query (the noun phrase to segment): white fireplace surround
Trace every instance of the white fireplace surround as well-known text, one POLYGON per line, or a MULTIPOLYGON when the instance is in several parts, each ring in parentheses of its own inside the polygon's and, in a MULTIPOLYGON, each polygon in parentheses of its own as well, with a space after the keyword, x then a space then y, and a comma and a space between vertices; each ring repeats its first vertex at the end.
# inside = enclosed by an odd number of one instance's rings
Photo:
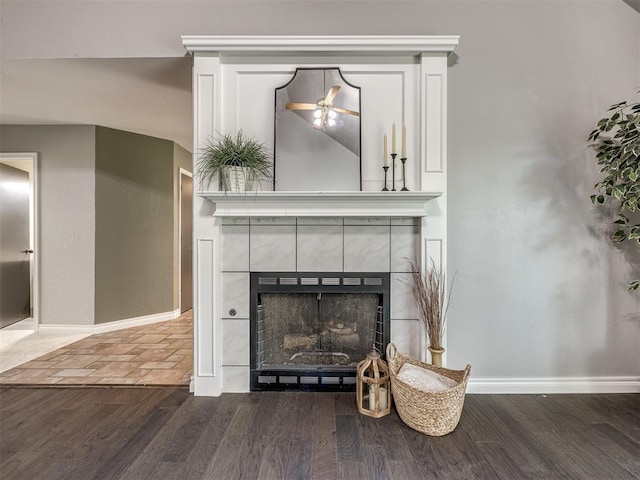
MULTIPOLYGON (((447 57, 458 44, 458 36, 183 36, 183 44, 194 57, 194 164, 207 138, 217 132, 234 132, 240 129, 273 148, 274 89, 287 82, 297 67, 340 67, 344 76, 362 89, 362 192, 251 192, 237 194, 203 190, 195 178, 197 195, 194 199, 194 375, 191 389, 197 395, 217 396, 224 392, 244 392, 249 390, 249 338, 248 295, 250 271, 391 271, 391 339, 402 350, 418 356, 424 355, 424 338, 410 294, 407 259, 416 259, 423 268, 432 261, 446 268, 447 193, 446 188, 447 157, 446 153, 447 57), (407 192, 383 192, 382 135, 390 132, 392 122, 407 125, 407 192)), ((399 164, 395 180, 402 178, 399 164)))

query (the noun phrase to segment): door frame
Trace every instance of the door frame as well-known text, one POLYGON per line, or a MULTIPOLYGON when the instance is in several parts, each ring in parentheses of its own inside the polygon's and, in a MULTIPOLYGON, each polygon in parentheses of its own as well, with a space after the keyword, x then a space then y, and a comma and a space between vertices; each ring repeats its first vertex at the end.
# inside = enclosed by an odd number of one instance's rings
POLYGON ((31 305, 32 309, 30 318, 32 319, 34 332, 39 332, 40 316, 40 293, 39 288, 40 282, 39 253, 40 249, 39 220, 39 203, 38 199, 39 187, 39 167, 38 154, 35 152, 18 152, 16 153, 0 153, 0 162, 9 165, 23 163, 25 160, 31 162, 32 170, 30 177, 30 247, 34 252, 31 256, 31 305))
POLYGON ((178 203, 178 244, 178 299, 179 312, 182 312, 182 190, 181 186, 182 182, 182 174, 193 179, 193 173, 179 166, 178 176, 178 194, 179 198, 178 203))

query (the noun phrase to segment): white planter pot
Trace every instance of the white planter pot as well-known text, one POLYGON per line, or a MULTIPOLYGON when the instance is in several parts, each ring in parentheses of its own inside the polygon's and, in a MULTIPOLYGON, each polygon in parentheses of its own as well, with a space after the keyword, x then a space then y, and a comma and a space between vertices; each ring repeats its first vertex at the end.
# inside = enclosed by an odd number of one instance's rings
POLYGON ((222 186, 224 190, 234 192, 242 192, 251 189, 251 185, 247 182, 248 174, 248 169, 244 167, 232 166, 226 168, 224 173, 225 177, 222 186))

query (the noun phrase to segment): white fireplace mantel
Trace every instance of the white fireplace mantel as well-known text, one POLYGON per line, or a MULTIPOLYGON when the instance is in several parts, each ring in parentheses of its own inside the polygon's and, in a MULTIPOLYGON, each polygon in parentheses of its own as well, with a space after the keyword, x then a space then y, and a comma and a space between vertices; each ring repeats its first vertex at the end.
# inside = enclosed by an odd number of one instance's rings
POLYGON ((414 313, 406 279, 410 272, 401 258, 412 256, 419 260, 422 271, 431 262, 446 269, 447 251, 447 58, 459 43, 458 35, 301 36, 183 35, 183 45, 193 56, 194 171, 198 161, 198 153, 215 132, 235 132, 241 129, 273 149, 274 90, 287 82, 298 68, 340 67, 362 90, 361 191, 267 191, 235 193, 209 190, 196 175, 193 211, 194 295, 194 374, 192 387, 195 394, 217 396, 224 392, 249 392, 250 362, 250 319, 249 296, 251 271, 305 271, 311 263, 315 271, 360 271, 369 267, 391 273, 391 339, 401 350, 415 356, 425 354, 424 335, 414 313), (394 122, 407 128, 407 170, 401 173, 410 191, 380 191, 385 183, 383 168, 383 136, 394 122), (307 252, 314 256, 310 264, 300 260, 307 252))
POLYGON ((278 217, 282 216, 313 217, 424 217, 427 213, 427 202, 442 195, 440 192, 368 192, 356 191, 334 192, 304 192, 282 191, 232 192, 211 191, 198 193, 216 205, 214 216, 221 217, 278 217))
POLYGON ((406 55, 420 55, 427 52, 435 52, 447 55, 455 49, 459 41, 459 35, 389 35, 383 36, 369 35, 336 36, 314 35, 290 36, 227 36, 205 35, 183 35, 182 39, 184 47, 191 52, 214 52, 218 54, 236 55, 241 54, 284 54, 288 55, 299 54, 311 55, 316 54, 338 53, 344 55, 391 55, 395 56, 406 55))

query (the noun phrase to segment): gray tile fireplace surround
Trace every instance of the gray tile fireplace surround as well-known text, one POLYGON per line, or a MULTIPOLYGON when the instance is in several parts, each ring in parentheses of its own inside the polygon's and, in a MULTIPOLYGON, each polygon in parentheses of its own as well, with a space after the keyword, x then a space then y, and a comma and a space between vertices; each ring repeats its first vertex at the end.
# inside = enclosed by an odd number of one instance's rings
POLYGON ((419 254, 419 218, 299 217, 262 217, 258 218, 222 218, 222 362, 224 391, 237 392, 249 391, 250 340, 249 306, 250 271, 267 272, 390 272, 391 306, 391 339, 401 351, 419 358, 422 348, 422 334, 411 292, 408 262, 419 254))

